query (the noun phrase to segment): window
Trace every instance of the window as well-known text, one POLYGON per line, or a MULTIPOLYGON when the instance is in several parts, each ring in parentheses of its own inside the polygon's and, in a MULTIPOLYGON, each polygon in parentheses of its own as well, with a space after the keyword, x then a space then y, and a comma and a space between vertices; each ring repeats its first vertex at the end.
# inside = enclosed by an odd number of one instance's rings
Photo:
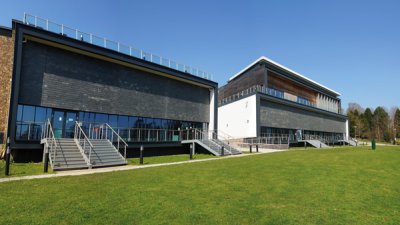
POLYGON ((108 116, 109 115, 105 114, 96 113, 95 118, 95 122, 98 123, 108 123, 108 116))
POLYGON ((29 106, 25 105, 18 105, 17 113, 16 136, 16 140, 40 140, 42 130, 42 126, 47 120, 47 119, 51 117, 51 109, 42 107, 29 106))
POLYGON ((115 128, 118 127, 118 116, 116 115, 109 115, 108 123, 111 127, 115 128))
POLYGON ((284 98, 284 92, 273 88, 268 88, 268 94, 279 98, 284 98))
POLYGON ((137 127, 137 117, 129 117, 129 126, 128 124, 129 128, 133 128, 137 127))
POLYGON ((311 102, 307 99, 302 97, 298 97, 297 100, 297 102, 301 104, 310 106, 311 104, 311 102))
POLYGON ((27 105, 23 106, 22 121, 27 122, 34 122, 35 112, 35 107, 33 106, 25 106, 27 105))
POLYGON ((46 119, 47 113, 47 109, 45 108, 40 107, 36 107, 35 116, 35 122, 46 122, 47 118, 46 119))
POLYGON ((128 116, 119 116, 118 119, 118 128, 128 128, 129 126, 129 120, 128 116))
MULTIPOLYGON (((204 123, 198 122, 173 120, 157 118, 149 118, 132 116, 118 115, 112 115, 100 113, 82 112, 78 112, 77 115, 74 111, 72 117, 78 116, 77 120, 82 123, 82 127, 85 132, 89 132, 89 123, 107 123, 117 131, 123 139, 130 141, 157 141, 161 140, 166 141, 171 141, 174 134, 174 132, 166 130, 184 130, 193 128, 202 129, 204 123), (160 131, 160 129, 166 129, 164 131, 160 131)), ((18 105, 17 114, 16 135, 16 139, 21 140, 40 140, 42 130, 42 126, 47 120, 47 119, 52 117, 52 109, 50 108, 36 106, 18 105)), ((73 132, 73 127, 65 127, 70 130, 68 131, 73 132)))

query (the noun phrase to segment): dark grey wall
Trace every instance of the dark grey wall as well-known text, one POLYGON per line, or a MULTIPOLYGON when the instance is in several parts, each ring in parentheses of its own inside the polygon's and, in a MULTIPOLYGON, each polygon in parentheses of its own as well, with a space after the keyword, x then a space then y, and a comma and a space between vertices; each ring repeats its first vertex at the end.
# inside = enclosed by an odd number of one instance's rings
POLYGON ((261 126, 273 127, 280 128, 286 128, 299 129, 319 131, 330 132, 345 133, 345 119, 343 119, 306 110, 272 102, 266 100, 260 99, 260 122, 261 126))
POLYGON ((202 122, 209 122, 209 89, 201 87, 160 76, 97 59, 29 41, 23 46, 23 52, 19 103, 67 109, 116 114, 140 116, 202 122))

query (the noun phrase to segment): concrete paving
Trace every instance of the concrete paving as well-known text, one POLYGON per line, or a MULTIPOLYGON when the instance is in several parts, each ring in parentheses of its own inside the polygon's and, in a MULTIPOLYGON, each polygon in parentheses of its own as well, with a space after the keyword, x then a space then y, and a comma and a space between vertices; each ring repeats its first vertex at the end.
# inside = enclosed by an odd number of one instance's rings
POLYGON ((46 174, 26 176, 15 177, 1 178, 0 183, 8 182, 13 181, 25 180, 40 179, 57 177, 72 176, 77 176, 90 174, 101 173, 130 170, 164 166, 177 165, 181 164, 194 163, 217 160, 222 160, 231 158, 235 158, 251 156, 269 153, 287 151, 285 150, 276 150, 270 149, 270 150, 257 153, 236 155, 214 158, 204 159, 192 160, 176 162, 156 164, 140 165, 131 165, 121 166, 102 168, 90 169, 80 170, 58 171, 51 174, 46 174))

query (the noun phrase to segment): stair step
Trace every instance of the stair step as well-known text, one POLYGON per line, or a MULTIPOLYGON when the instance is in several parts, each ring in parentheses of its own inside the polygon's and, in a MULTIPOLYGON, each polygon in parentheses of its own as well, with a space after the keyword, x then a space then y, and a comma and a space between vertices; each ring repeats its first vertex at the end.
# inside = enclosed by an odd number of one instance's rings
MULTIPOLYGON (((80 169, 84 168, 88 168, 87 164, 83 157, 77 144, 74 139, 57 139, 57 146, 54 165, 53 169, 57 170, 80 169)), ((126 162, 122 156, 111 143, 107 140, 91 140, 93 147, 91 154, 91 161, 95 163, 97 167, 102 166, 124 165, 126 162)), ((53 160, 54 156, 51 152, 49 157, 53 160)), ((86 151, 86 155, 88 156, 89 151, 86 151)))

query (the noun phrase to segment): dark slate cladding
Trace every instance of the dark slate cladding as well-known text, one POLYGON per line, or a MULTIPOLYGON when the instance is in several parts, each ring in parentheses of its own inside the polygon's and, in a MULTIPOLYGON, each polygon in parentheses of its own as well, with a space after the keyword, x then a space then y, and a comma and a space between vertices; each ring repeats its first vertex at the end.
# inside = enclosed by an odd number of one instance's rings
POLYGON ((260 126, 272 127, 287 128, 329 132, 346 133, 344 125, 346 121, 345 119, 314 112, 303 109, 292 107, 282 104, 280 104, 261 99, 260 102, 260 126))
POLYGON ((128 115, 179 120, 203 122, 209 122, 209 108, 210 94, 208 89, 127 67, 41 44, 29 41, 23 46, 23 53, 19 102, 21 104, 34 105, 57 108, 113 114, 128 115))

